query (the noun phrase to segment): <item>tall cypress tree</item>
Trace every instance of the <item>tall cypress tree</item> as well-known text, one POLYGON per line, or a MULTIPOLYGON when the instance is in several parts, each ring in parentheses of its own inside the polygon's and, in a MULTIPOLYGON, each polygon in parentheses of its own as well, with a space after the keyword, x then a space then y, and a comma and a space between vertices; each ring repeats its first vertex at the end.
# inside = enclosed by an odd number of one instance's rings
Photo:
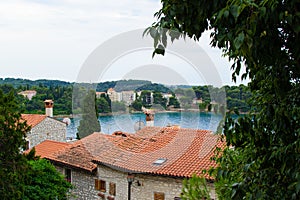
POLYGON ((100 123, 98 120, 98 113, 96 103, 96 95, 94 90, 89 90, 87 93, 86 97, 84 98, 83 103, 82 112, 83 110, 82 118, 79 125, 78 130, 77 136, 80 138, 83 138, 93 133, 93 132, 97 132, 101 131, 101 128, 100 123))

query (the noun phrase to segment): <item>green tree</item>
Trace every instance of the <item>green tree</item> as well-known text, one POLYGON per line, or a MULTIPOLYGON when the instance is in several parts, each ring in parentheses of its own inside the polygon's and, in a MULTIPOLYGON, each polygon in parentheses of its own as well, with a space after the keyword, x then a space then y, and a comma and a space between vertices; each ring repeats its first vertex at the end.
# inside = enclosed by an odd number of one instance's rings
POLYGON ((48 161, 36 159, 34 155, 34 151, 31 151, 26 157, 22 152, 26 143, 25 137, 26 133, 30 131, 30 127, 21 118, 17 102, 14 96, 13 91, 7 94, 3 94, 2 90, 0 90, 0 105, 1 103, 0 112, 0 196, 2 200, 21 199, 66 199, 68 191, 71 187, 71 186, 55 169, 48 161))
POLYGON ((44 159, 37 159, 28 161, 30 169, 25 182, 25 191, 24 195, 22 199, 25 200, 53 199, 64 200, 68 199, 68 193, 72 186, 69 182, 65 180, 64 176, 58 172, 52 164, 48 161, 44 159))
POLYGON ((183 180, 183 185, 181 197, 184 200, 193 200, 210 199, 210 191, 206 183, 206 179, 202 177, 198 177, 198 176, 194 174, 191 178, 183 180))
POLYGON ((153 103, 156 104, 157 104, 161 106, 165 109, 166 109, 167 99, 162 96, 161 92, 155 91, 153 93, 153 103))
POLYGON ((132 101, 131 107, 137 111, 142 111, 142 107, 143 105, 141 101, 142 100, 136 99, 133 103, 132 101))
POLYGON ((96 100, 97 107, 99 111, 99 113, 107 113, 111 112, 111 108, 109 103, 105 97, 101 97, 96 100))
POLYGON ((151 91, 145 90, 141 92, 140 98, 143 106, 147 108, 150 108, 152 105, 152 95, 151 91))
POLYGON ((208 105, 211 103, 208 102, 201 102, 203 103, 199 103, 199 110, 202 111, 202 112, 207 110, 208 109, 208 105))
POLYGON ((96 94, 94 90, 89 90, 83 100, 83 104, 82 111, 83 111, 82 115, 82 119, 80 120, 80 124, 78 128, 78 134, 79 138, 83 138, 93 133, 94 132, 98 132, 101 130, 100 123, 98 120, 98 113, 96 103, 96 94))
POLYGON ((210 96, 210 95, 209 91, 208 86, 196 86, 192 87, 195 93, 196 98, 199 99, 203 99, 201 100, 206 101, 210 102, 211 101, 210 96))
POLYGON ((170 106, 174 106, 174 108, 180 108, 180 104, 178 100, 175 95, 174 93, 169 99, 168 108, 170 106))
POLYGON ((205 30, 211 30, 211 45, 222 49, 224 54, 233 62, 232 68, 233 72, 232 77, 234 81, 240 74, 241 68, 245 66, 245 73, 241 75, 242 79, 249 77, 250 81, 249 87, 252 94, 251 103, 256 109, 246 115, 241 116, 235 121, 229 115, 225 121, 224 132, 228 146, 233 145, 238 159, 230 160, 231 151, 224 151, 223 159, 219 160, 220 166, 217 170, 217 179, 220 183, 229 181, 221 187, 227 188, 229 192, 222 195, 224 199, 300 199, 300 193, 300 83, 300 45, 300 16, 300 5, 298 0, 284 1, 269 0, 255 1, 217 0, 211 1, 185 0, 162 0, 162 8, 155 14, 159 21, 147 30, 154 39, 156 49, 154 53, 164 54, 167 33, 173 41, 183 35, 198 40, 205 30), (236 165, 240 165, 240 173, 235 173, 236 165), (161 30, 166 27, 168 31, 161 30))
POLYGON ((28 169, 27 162, 24 156, 20 152, 21 149, 25 147, 25 133, 29 131, 30 129, 25 122, 21 121, 21 116, 18 110, 18 106, 14 96, 13 91, 5 95, 3 93, 0 89, 0 154, 0 193, 1 199, 7 200, 12 199, 22 199, 23 194, 25 189, 24 185, 26 177, 26 173, 22 173, 28 169))

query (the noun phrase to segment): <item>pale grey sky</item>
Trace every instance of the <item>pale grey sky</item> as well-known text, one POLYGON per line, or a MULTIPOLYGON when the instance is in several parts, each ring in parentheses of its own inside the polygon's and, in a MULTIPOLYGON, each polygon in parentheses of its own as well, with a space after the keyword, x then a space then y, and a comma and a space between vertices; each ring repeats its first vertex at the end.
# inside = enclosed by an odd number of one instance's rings
MULTIPOLYGON (((68 0, 9 0, 11 1, 0 1, 0 52, 1 56, 0 63, 0 78, 12 77, 17 78, 26 78, 35 80, 44 78, 49 79, 57 79, 67 81, 73 81, 77 80, 78 75, 83 64, 90 54, 101 44, 115 36, 126 32, 138 29, 143 29, 155 22, 154 13, 160 9, 160 1, 156 0, 68 0)), ((167 57, 169 62, 161 61, 159 57, 152 63, 148 61, 144 63, 145 58, 138 56, 134 58, 133 54, 114 62, 116 63, 110 71, 111 75, 101 81, 125 78, 139 78, 140 71, 134 76, 134 71, 138 72, 138 68, 147 66, 152 64, 156 65, 155 70, 160 64, 164 69, 169 68, 178 74, 182 74, 180 67, 186 69, 184 63, 179 66, 178 58, 167 57), (142 62, 132 62, 138 60, 139 58, 142 62), (138 65, 133 70, 132 65, 138 65), (122 74, 118 73, 122 70, 122 74)), ((217 49, 213 49, 209 47, 209 34, 205 34, 199 43, 216 67, 221 77, 223 84, 231 84, 230 65, 226 58, 221 58, 221 52, 217 49)), ((185 82, 191 84, 203 84, 204 82, 187 73, 183 78, 190 77, 185 82)), ((164 84, 177 84, 172 80, 167 79, 164 84)), ((151 58, 151 51, 144 52, 144 56, 151 58)), ((159 81, 152 77, 155 82, 159 81)), ((146 77, 141 75, 141 79, 146 77)))

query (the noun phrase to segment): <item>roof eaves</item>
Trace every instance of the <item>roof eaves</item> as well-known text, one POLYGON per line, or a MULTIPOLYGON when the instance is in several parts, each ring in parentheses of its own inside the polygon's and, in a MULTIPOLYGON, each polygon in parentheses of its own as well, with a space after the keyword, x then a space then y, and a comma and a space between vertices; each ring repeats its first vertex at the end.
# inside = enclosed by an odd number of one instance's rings
POLYGON ((120 171, 126 173, 133 173, 137 174, 137 173, 141 174, 145 173, 140 171, 134 170, 132 170, 118 166, 107 163, 97 160, 92 160, 92 162, 94 162, 96 164, 105 166, 115 170, 120 171))
POLYGON ((69 163, 59 160, 57 160, 53 158, 47 157, 43 157, 46 159, 52 162, 60 165, 67 166, 71 168, 73 168, 86 171, 91 173, 95 172, 95 171, 97 168, 97 166, 96 166, 92 168, 87 168, 75 165, 73 165, 69 163))

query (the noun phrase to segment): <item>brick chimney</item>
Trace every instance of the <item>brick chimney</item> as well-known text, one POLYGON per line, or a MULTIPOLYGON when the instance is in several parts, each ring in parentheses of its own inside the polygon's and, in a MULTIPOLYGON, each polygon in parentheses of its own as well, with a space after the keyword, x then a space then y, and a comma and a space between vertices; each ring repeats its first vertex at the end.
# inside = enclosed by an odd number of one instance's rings
POLYGON ((53 107, 54 103, 53 100, 46 100, 44 101, 45 107, 45 112, 46 116, 51 117, 53 117, 53 107))
POLYGON ((154 125, 154 112, 148 109, 142 108, 143 111, 146 116, 146 126, 149 126, 153 127, 154 125))

